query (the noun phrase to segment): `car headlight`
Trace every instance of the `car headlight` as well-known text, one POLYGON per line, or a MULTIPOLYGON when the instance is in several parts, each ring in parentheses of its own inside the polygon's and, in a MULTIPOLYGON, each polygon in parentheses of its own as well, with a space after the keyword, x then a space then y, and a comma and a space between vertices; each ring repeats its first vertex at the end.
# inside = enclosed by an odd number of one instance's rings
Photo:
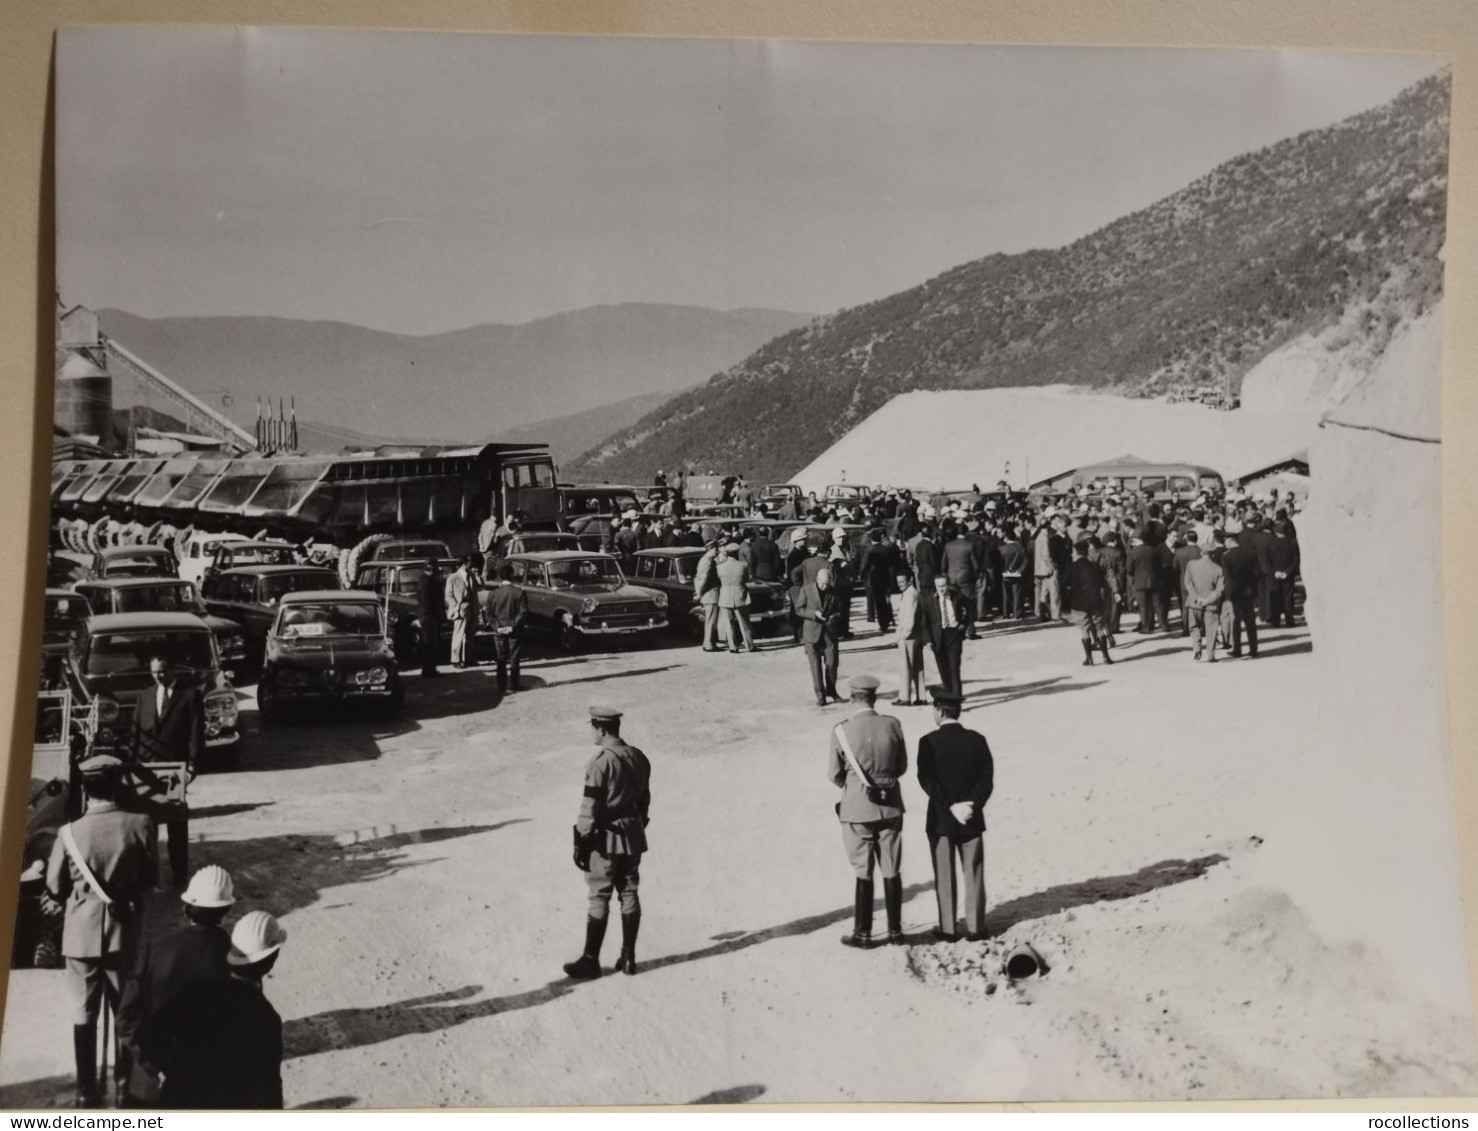
POLYGON ((383 667, 378 666, 371 669, 363 670, 355 674, 356 683, 363 685, 383 685, 388 679, 388 671, 383 667))
POLYGON ((598 603, 594 597, 584 599, 581 608, 582 614, 588 615, 593 614, 597 609, 598 603))
POLYGON ((216 692, 207 696, 204 702, 204 712, 207 720, 217 722, 225 726, 235 725, 237 715, 237 703, 233 692, 216 692))
POLYGON ((665 609, 668 605, 668 598, 666 594, 658 592, 654 598, 654 604, 657 609, 665 609))

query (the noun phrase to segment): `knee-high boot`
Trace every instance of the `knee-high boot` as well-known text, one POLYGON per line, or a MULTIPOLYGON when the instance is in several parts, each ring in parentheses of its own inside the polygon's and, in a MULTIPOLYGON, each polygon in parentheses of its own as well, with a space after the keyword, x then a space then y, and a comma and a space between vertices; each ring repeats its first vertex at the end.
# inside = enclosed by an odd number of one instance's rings
POLYGON ((607 919, 587 918, 585 948, 580 958, 563 966, 566 974, 573 978, 588 979, 598 978, 601 974, 599 955, 607 925, 607 919))
POLYGON ((905 942, 901 927, 902 885, 900 876, 883 878, 883 890, 888 934, 887 939, 889 944, 897 945, 905 942))
POLYGON ((622 914, 622 946, 616 969, 628 975, 634 975, 638 972, 635 956, 635 946, 641 918, 640 910, 622 914))
POLYGON ((871 933, 874 895, 872 880, 858 878, 855 882, 854 928, 852 933, 841 938, 843 945, 860 948, 868 948, 872 946, 871 933))
POLYGON ((76 1089, 75 1106, 79 1108, 96 1108, 102 1106, 98 1086, 97 1069, 96 1027, 92 1025, 74 1025, 74 1054, 76 1073, 76 1089))

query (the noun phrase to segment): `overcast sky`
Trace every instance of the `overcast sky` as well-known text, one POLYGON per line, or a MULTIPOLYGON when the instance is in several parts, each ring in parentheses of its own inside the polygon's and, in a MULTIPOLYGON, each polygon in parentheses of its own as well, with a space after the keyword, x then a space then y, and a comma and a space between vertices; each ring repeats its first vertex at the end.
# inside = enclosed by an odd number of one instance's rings
POLYGON ((1434 57, 1278 52, 1184 52, 541 38, 368 32, 94 28, 63 30, 58 47, 59 284, 65 301, 153 316, 254 314, 336 320, 405 333, 431 333, 486 322, 519 322, 593 304, 644 301, 823 313, 880 297, 992 252, 1059 246, 1181 187, 1225 159, 1380 104, 1440 65, 1434 57))

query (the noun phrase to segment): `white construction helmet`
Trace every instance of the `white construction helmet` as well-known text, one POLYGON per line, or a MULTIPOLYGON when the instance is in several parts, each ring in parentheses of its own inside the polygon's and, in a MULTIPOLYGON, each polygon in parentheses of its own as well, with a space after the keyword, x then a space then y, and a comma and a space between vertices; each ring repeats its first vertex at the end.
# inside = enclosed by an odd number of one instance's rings
POLYGON ((216 908, 229 907, 235 902, 233 881, 229 873, 219 865, 209 865, 200 869, 192 876, 186 889, 181 898, 184 903, 203 908, 216 908))
POLYGON ((232 932, 230 949, 227 958, 229 964, 235 966, 252 965, 267 958, 279 950, 287 938, 287 933, 273 916, 266 911, 251 911, 239 920, 232 932))

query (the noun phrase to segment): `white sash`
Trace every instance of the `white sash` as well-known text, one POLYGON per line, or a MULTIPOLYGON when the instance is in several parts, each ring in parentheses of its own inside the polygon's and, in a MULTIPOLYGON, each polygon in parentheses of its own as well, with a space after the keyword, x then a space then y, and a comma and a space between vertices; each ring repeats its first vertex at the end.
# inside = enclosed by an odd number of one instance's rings
POLYGON ((863 783, 865 788, 873 788, 873 784, 870 778, 862 769, 845 734, 843 724, 838 724, 834 730, 834 734, 843 753, 851 767, 863 783))
POLYGON ((59 835, 68 856, 81 874, 82 878, 105 905, 111 907, 114 901, 99 882, 88 865, 75 840, 71 824, 62 825, 59 835))

